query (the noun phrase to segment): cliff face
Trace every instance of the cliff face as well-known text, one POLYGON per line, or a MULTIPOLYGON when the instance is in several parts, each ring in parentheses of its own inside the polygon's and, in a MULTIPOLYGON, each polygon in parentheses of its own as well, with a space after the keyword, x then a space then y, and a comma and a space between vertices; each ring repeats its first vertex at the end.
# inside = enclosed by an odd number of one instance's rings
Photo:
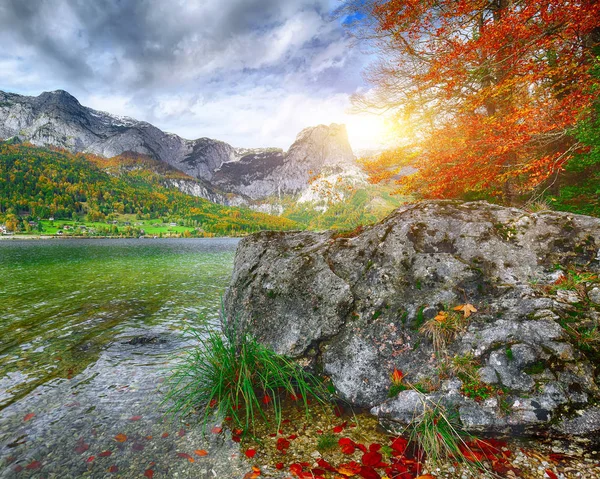
POLYGON ((600 431, 600 410, 595 405, 600 397, 596 369, 600 351, 600 340, 586 341, 600 324, 600 219, 554 212, 532 214, 517 209, 498 207, 486 203, 426 202, 402 207, 380 223, 349 236, 337 236, 333 233, 260 233, 242 240, 237 250, 234 272, 226 297, 227 314, 263 342, 278 351, 319 366, 331 378, 340 396, 353 404, 369 408, 385 422, 406 424, 422 404, 421 393, 408 389, 389 399, 392 369, 402 370, 407 384, 419 384, 428 399, 457 410, 465 427, 472 430, 538 432, 550 430, 579 434, 600 431), (442 347, 433 344, 431 331, 442 334, 442 347), (459 308, 467 305, 477 310, 467 318, 459 308), (471 370, 460 372, 465 363, 471 370))
POLYGON ((32 97, 0 92, 0 139, 16 136, 37 146, 58 146, 74 152, 87 152, 111 158, 127 151, 146 155, 164 162, 193 177, 207 183, 211 188, 193 190, 209 199, 232 203, 243 204, 273 196, 302 194, 309 186, 309 181, 312 176, 339 172, 343 170, 357 170, 345 127, 341 125, 321 125, 303 130, 287 153, 275 148, 259 149, 236 149, 224 142, 207 138, 187 140, 174 134, 166 133, 148 123, 95 110, 83 106, 67 92, 59 90, 32 97))
POLYGON ((319 174, 328 174, 354 168, 355 158, 350 147, 345 126, 334 124, 328 126, 322 125, 305 129, 299 134, 287 153, 280 150, 270 149, 244 155, 239 161, 223 164, 219 171, 215 173, 214 185, 226 191, 231 191, 254 200, 286 194, 299 194, 308 188, 311 178, 319 174))

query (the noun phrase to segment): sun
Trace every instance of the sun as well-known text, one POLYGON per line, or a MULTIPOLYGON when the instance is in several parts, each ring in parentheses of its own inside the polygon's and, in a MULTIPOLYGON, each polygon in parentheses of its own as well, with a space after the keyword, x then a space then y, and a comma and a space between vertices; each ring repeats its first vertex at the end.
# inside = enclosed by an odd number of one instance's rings
POLYGON ((389 143, 390 137, 390 127, 389 120, 380 115, 368 114, 350 114, 346 115, 345 122, 347 129, 349 140, 354 149, 375 149, 380 148, 389 143))

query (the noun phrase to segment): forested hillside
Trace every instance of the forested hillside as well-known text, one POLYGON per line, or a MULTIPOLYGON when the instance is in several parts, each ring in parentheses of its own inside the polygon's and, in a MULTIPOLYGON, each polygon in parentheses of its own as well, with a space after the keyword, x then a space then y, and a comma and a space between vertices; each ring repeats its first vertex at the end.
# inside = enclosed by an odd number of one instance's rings
POLYGON ((192 231, 217 235, 238 235, 266 229, 275 230, 297 229, 299 225, 288 219, 264 214, 241 208, 227 207, 185 194, 174 188, 166 188, 161 181, 166 177, 176 177, 184 174, 163 165, 164 171, 154 169, 161 166, 160 161, 155 165, 138 157, 121 157, 114 159, 106 159, 90 155, 72 154, 62 150, 32 147, 28 145, 0 143, 0 221, 17 229, 24 228, 26 222, 53 217, 57 219, 79 219, 94 222, 101 222, 123 215, 132 215, 141 220, 159 219, 164 222, 173 222, 190 227, 192 231))

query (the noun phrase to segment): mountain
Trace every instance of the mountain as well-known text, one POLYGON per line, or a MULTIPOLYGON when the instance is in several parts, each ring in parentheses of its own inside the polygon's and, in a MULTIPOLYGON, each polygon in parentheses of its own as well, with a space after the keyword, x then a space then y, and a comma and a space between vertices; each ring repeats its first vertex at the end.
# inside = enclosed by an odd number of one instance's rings
POLYGON ((161 186, 178 189, 182 192, 228 206, 245 206, 259 212, 302 219, 305 225, 311 227, 356 226, 359 222, 374 221, 393 209, 403 199, 390 196, 387 190, 369 185, 367 177, 359 167, 349 142, 345 126, 336 124, 315 126, 302 130, 287 152, 277 148, 236 148, 224 142, 208 138, 189 140, 161 130, 149 123, 92 109, 81 105, 75 97, 62 90, 43 93, 36 97, 0 92, 0 139, 12 138, 16 141, 26 141, 39 147, 51 146, 63 148, 72 153, 91 154, 121 162, 128 155, 140 155, 155 162, 151 169, 157 171, 157 164, 168 165, 180 175, 161 175, 161 186), (328 219, 318 217, 330 214, 328 219))
POLYGON ((95 110, 81 105, 75 97, 62 90, 43 93, 36 97, 0 92, 0 138, 17 137, 38 146, 58 146, 74 153, 83 152, 112 158, 125 152, 139 153, 168 164, 201 182, 201 187, 191 187, 200 195, 219 202, 250 203, 273 195, 298 194, 308 187, 310 178, 325 170, 339 172, 352 166, 355 160, 343 125, 321 125, 303 130, 287 153, 275 148, 255 149, 237 149, 224 142, 208 138, 189 140, 163 131, 148 123, 95 110))

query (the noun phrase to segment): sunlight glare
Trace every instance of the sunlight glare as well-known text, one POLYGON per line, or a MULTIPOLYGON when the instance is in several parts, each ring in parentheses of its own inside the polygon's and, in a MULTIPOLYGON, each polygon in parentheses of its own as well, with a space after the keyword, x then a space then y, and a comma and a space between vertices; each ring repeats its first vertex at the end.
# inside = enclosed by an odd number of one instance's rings
POLYGON ((388 120, 381 116, 372 114, 348 114, 345 120, 349 140, 353 148, 360 149, 379 148, 384 146, 389 143, 390 137, 390 126, 388 120))

